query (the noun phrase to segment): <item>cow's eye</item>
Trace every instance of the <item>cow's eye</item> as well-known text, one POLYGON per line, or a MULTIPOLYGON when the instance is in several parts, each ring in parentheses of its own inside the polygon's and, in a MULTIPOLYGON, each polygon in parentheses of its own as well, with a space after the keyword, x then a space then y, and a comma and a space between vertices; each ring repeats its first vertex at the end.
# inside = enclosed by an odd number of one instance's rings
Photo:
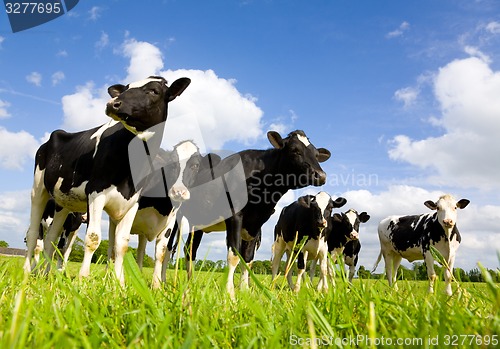
POLYGON ((150 93, 154 95, 159 95, 159 91, 156 89, 152 89, 151 88, 150 93))

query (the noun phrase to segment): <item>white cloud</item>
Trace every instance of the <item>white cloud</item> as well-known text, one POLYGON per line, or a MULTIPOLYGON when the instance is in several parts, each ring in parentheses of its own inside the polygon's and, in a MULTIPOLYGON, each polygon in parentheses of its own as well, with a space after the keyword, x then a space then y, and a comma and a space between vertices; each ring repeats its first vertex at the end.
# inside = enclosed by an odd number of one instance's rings
POLYGON ((445 132, 442 136, 418 140, 414 140, 405 135, 396 136, 393 140, 393 146, 389 153, 390 158, 395 160, 404 161, 422 168, 433 170, 432 176, 428 178, 431 183, 441 185, 458 186, 466 188, 477 188, 485 190, 499 189, 498 173, 500 173, 500 162, 495 160, 495 154, 500 153, 500 144, 497 139, 500 131, 500 72, 492 70, 486 61, 477 57, 470 57, 465 59, 455 60, 440 69, 436 75, 433 84, 435 98, 439 104, 441 116, 434 118, 434 124, 444 128, 445 132))
POLYGON ((2 44, 5 40, 6 39, 2 36, 0 36, 0 50, 2 48, 2 44))
POLYGON ((407 22, 405 21, 400 24, 400 25, 397 29, 386 34, 386 37, 390 39, 391 38, 393 38, 401 36, 410 28, 410 24, 407 22))
POLYGON ((56 54, 57 57, 67 57, 68 55, 67 51, 65 50, 59 50, 56 54))
POLYGON ((7 109, 10 105, 11 104, 5 101, 1 100, 0 101, 0 119, 10 117, 11 115, 7 110, 7 109))
POLYGON ((71 132, 83 130, 98 126, 110 120, 105 114, 105 105, 110 98, 107 94, 107 91, 105 86, 96 89, 93 82, 88 82, 86 85, 78 86, 74 94, 63 96, 62 102, 64 117, 62 128, 71 132))
POLYGON ((489 22, 486 26, 485 29, 489 32, 493 34, 500 34, 500 23, 495 21, 491 21, 493 22, 489 22))
POLYGON ((0 126, 0 167, 8 169, 22 170, 25 163, 32 160, 36 151, 40 144, 32 135, 25 131, 11 132, 0 126))
POLYGON ((467 45, 467 46, 464 47, 464 51, 471 56, 476 57, 487 63, 491 63, 491 60, 489 56, 488 56, 482 52, 476 47, 467 45))
POLYGON ((30 83, 40 88, 42 80, 42 76, 40 73, 36 72, 33 72, 26 76, 26 80, 30 83))
POLYGON ((140 80, 152 75, 158 75, 163 66, 163 59, 161 51, 155 46, 147 42, 138 41, 134 39, 127 39, 123 45, 123 50, 122 52, 130 61, 127 71, 128 74, 124 83, 127 83, 140 80))
POLYGON ((103 32, 102 31, 99 41, 96 42, 95 47, 100 50, 101 50, 108 46, 109 42, 109 36, 107 33, 103 32))
POLYGON ((90 20, 95 21, 100 17, 103 9, 101 7, 97 6, 93 6, 88 12, 90 20))
POLYGON ((408 108, 413 105, 414 105, 418 97, 419 93, 419 89, 414 87, 408 87, 397 90, 395 93, 393 97, 397 100, 403 102, 404 106, 404 108, 408 108))
POLYGON ((58 84, 65 79, 65 75, 62 71, 58 71, 51 75, 52 81, 52 85, 54 86, 58 84))

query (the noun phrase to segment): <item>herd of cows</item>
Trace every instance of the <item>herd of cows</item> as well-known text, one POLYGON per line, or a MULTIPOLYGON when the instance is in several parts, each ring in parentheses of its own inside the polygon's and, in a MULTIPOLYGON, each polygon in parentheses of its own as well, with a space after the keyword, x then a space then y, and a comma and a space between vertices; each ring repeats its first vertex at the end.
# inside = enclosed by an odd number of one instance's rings
MULTIPOLYGON (((234 298, 234 272, 241 258, 250 265, 261 242, 261 228, 274 212, 279 199, 289 190, 325 184, 327 176, 319 164, 329 159, 330 153, 327 149, 315 147, 302 130, 293 131, 284 138, 276 131, 268 131, 267 136, 272 148, 265 150, 245 150, 222 158, 216 154, 201 155, 197 146, 191 141, 180 142, 170 152, 160 148, 168 110, 168 103, 181 95, 191 82, 189 78, 180 78, 168 86, 165 78, 155 76, 126 85, 117 84, 107 88, 111 98, 106 106, 106 113, 111 119, 107 124, 73 134, 57 129, 36 152, 30 223, 26 236, 27 252, 24 269, 30 273, 38 261, 38 255, 42 250, 47 258, 53 258, 57 246, 66 262, 81 222, 87 222, 87 229, 84 244, 84 256, 79 275, 83 277, 89 276, 91 259, 101 240, 101 218, 104 210, 109 216, 109 243, 108 258, 114 261, 115 272, 120 283, 124 284, 123 260, 132 233, 139 236, 138 262, 141 267, 147 241, 156 241, 153 287, 158 287, 165 278, 166 265, 179 239, 182 221, 188 221, 190 233, 185 246, 186 259, 193 261, 204 233, 226 231, 228 274, 226 290, 234 298), (131 144, 139 144, 132 157, 131 144)), ((346 198, 333 198, 322 190, 316 195, 306 195, 284 208, 275 227, 272 268, 273 279, 277 277, 282 256, 286 252, 289 259, 296 252, 299 275, 294 285, 288 272, 288 281, 291 288, 299 290, 307 261, 312 259, 311 272, 313 276, 316 263, 320 263, 320 278, 318 289, 328 289, 328 276, 334 271, 328 261, 328 253, 334 259, 343 254, 350 268, 349 281, 353 276, 360 248, 358 227, 370 219, 369 214, 351 209, 341 213, 333 213, 333 209, 345 206, 346 198)), ((410 261, 425 259, 432 293, 435 276, 431 246, 435 247, 449 264, 445 274, 447 294, 452 294, 450 282, 456 251, 461 239, 456 225, 457 208, 465 208, 470 201, 464 199, 457 201, 449 195, 444 195, 435 202, 426 200, 425 205, 435 212, 419 215, 389 217, 380 222, 378 229, 381 249, 377 264, 383 256, 388 282, 393 285, 402 257, 410 261)), ((242 267, 241 287, 248 287, 248 270, 242 267)), ((193 272, 188 262, 188 276, 193 272)))

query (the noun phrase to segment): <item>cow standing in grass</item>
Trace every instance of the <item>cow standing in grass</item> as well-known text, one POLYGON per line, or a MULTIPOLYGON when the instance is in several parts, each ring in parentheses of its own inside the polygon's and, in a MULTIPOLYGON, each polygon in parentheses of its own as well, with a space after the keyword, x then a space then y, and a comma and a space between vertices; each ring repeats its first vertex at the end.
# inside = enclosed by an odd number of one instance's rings
POLYGON ((429 200, 424 203, 428 208, 437 212, 427 214, 404 216, 391 216, 386 218, 379 223, 378 232, 381 250, 372 273, 375 269, 383 256, 385 263, 386 277, 391 287, 396 281, 398 268, 403 257, 410 262, 417 260, 425 260, 429 281, 429 292, 433 294, 436 275, 434 269, 434 258, 431 252, 431 247, 435 247, 446 261, 445 272, 446 294, 452 295, 451 281, 456 252, 461 241, 461 237, 457 225, 457 209, 463 209, 469 204, 469 200, 463 199, 457 201, 450 195, 446 194, 442 196, 435 202, 429 200))
POLYGON ((38 229, 46 204, 51 196, 62 209, 57 212, 44 240, 44 249, 47 256, 51 257, 54 252, 54 243, 61 234, 63 223, 70 212, 88 212, 88 226, 84 244, 85 254, 79 276, 88 276, 92 255, 101 242, 101 218, 103 210, 109 215, 110 221, 116 228, 115 247, 115 272, 120 282, 124 285, 123 264, 123 257, 128 247, 131 226, 138 208, 138 200, 142 189, 134 184, 133 170, 136 174, 151 172, 150 163, 159 150, 168 110, 168 103, 181 94, 190 83, 189 78, 176 79, 169 88, 165 79, 161 77, 151 77, 144 80, 126 85, 117 84, 108 88, 111 99, 106 106, 106 112, 113 120, 99 127, 76 133, 70 133, 60 130, 54 131, 47 142, 42 145, 36 153, 34 179, 31 197, 31 211, 30 224, 27 234, 27 255, 24 267, 26 271, 31 271, 31 262, 38 235, 38 229), (142 145, 142 153, 133 158, 129 158, 129 146, 134 139, 142 145))
POLYGON ((334 201, 328 193, 322 191, 315 195, 308 195, 300 197, 298 200, 283 208, 275 228, 275 240, 272 247, 272 280, 276 278, 281 259, 285 251, 288 257, 287 266, 290 262, 292 252, 298 252, 297 265, 298 271, 297 282, 293 286, 291 270, 287 273, 287 277, 290 288, 297 292, 300 290, 301 280, 304 273, 307 260, 319 260, 321 271, 320 280, 318 284, 318 290, 328 290, 327 275, 327 258, 328 251, 326 230, 333 208, 338 208, 343 206, 346 202, 345 198, 339 197, 334 201), (306 240, 302 249, 298 250, 299 246, 303 239, 307 239, 306 240))

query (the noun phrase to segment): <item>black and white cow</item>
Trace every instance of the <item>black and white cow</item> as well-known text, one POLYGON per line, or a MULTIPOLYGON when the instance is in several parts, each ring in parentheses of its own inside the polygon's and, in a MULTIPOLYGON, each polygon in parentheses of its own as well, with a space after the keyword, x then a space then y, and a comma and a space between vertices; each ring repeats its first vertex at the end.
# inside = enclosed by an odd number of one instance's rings
POLYGON ((31 261, 38 234, 38 228, 47 201, 51 196, 62 209, 55 214, 54 219, 44 240, 45 255, 52 256, 54 249, 53 244, 60 235, 66 216, 71 212, 88 212, 88 225, 85 240, 85 254, 79 276, 88 276, 92 255, 99 245, 101 238, 101 218, 103 210, 108 214, 111 222, 116 226, 115 249, 116 253, 115 272, 120 282, 124 284, 123 265, 123 257, 128 247, 131 226, 137 210, 141 188, 136 188, 132 174, 133 170, 146 172, 150 170, 151 161, 159 150, 168 110, 168 103, 181 94, 190 83, 189 78, 176 79, 169 88, 165 79, 161 77, 151 77, 125 86, 119 84, 109 87, 108 91, 112 99, 106 104, 106 112, 113 120, 99 127, 76 133, 70 133, 60 130, 54 131, 47 142, 42 145, 36 153, 34 179, 31 197, 32 202, 30 224, 27 234, 27 255, 24 268, 27 272, 31 270, 31 261), (129 146, 137 135, 139 142, 143 142, 143 155, 129 159, 129 146))
POLYGON ((361 249, 361 244, 359 239, 357 240, 352 240, 347 242, 345 246, 343 254, 344 254, 345 263, 349 268, 349 272, 348 279, 351 283, 354 276, 359 257, 359 253, 361 249))
POLYGON ((294 287, 292 280, 292 274, 290 270, 287 274, 287 277, 290 288, 298 292, 300 289, 301 280, 304 273, 307 260, 316 259, 320 261, 321 273, 318 289, 328 290, 327 275, 327 258, 328 248, 325 233, 328 221, 331 216, 333 208, 339 208, 346 204, 346 198, 339 197, 334 202, 328 193, 322 191, 315 195, 300 196, 298 200, 283 208, 275 228, 274 235, 274 242, 272 248, 272 278, 274 281, 277 275, 283 253, 287 253, 288 259, 287 264, 288 266, 293 252, 298 252, 298 257, 297 261, 298 271, 297 281, 294 287), (301 251, 298 250, 300 244, 303 239, 307 239, 301 251))
POLYGON ((461 237, 456 225, 457 219, 457 209, 463 209, 471 202, 466 199, 457 200, 452 196, 447 194, 440 197, 437 202, 427 201, 423 204, 436 212, 427 214, 404 216, 391 216, 386 218, 379 223, 378 232, 381 250, 373 270, 375 270, 382 257, 384 257, 386 274, 390 287, 396 282, 398 269, 403 257, 410 262, 425 259, 429 281, 429 292, 433 293, 436 276, 434 269, 434 259, 429 248, 434 247, 440 252, 447 264, 445 271, 446 293, 452 295, 451 281, 456 252, 461 241, 461 237))
MULTIPOLYGON (((332 261, 336 261, 343 253, 346 260, 346 265, 348 260, 345 251, 346 246, 349 244, 359 243, 359 228, 361 223, 365 223, 371 218, 366 212, 358 213, 355 209, 350 209, 342 213, 335 213, 333 216, 329 217, 328 226, 325 232, 327 239, 328 251, 331 255, 332 261)), ((315 273, 315 269, 316 261, 312 261, 310 268, 310 276, 312 280, 315 273)), ((334 270, 330 264, 328 264, 329 275, 334 283, 334 270)), ((354 275, 354 266, 350 270, 349 282, 352 280, 351 274, 354 275)))
MULTIPOLYGON (((274 148, 266 150, 245 150, 224 158, 208 179, 213 181, 221 180, 224 186, 221 191, 217 186, 204 186, 196 200, 190 200, 181 206, 182 216, 186 217, 193 229, 187 242, 188 249, 187 259, 191 261, 196 258, 196 254, 203 232, 226 231, 226 239, 228 250, 228 263, 229 269, 226 290, 234 298, 234 273, 239 261, 239 253, 246 263, 251 263, 261 238, 261 228, 274 212, 276 204, 288 190, 302 188, 310 185, 319 186, 326 182, 326 174, 318 164, 329 159, 330 153, 327 149, 314 147, 303 131, 298 130, 290 133, 286 138, 282 138, 278 132, 269 131, 267 137, 274 148), (215 206, 222 201, 229 202, 229 215, 225 217, 213 213, 215 206), (229 175, 239 171, 238 164, 242 165, 243 184, 238 180, 232 180, 229 175)), ((242 272, 242 287, 248 287, 248 273, 245 267, 242 272)), ((171 239, 175 239, 172 233, 171 239)))
MULTIPOLYGON (((141 269, 147 242, 156 239, 155 258, 155 265, 153 275, 153 287, 158 288, 160 281, 165 281, 166 265, 162 267, 167 249, 168 239, 176 222, 177 211, 181 203, 190 199, 190 189, 194 184, 199 171, 209 171, 221 161, 218 155, 210 153, 204 156, 200 154, 198 147, 192 141, 183 141, 176 145, 172 151, 168 151, 162 154, 163 167, 152 174, 149 186, 145 188, 139 200, 139 207, 132 226, 131 233, 139 235, 139 242, 137 254, 137 261, 141 269), (164 187, 169 188, 166 196, 164 187)), ((115 236, 110 232, 110 248, 115 243, 111 240, 115 236)), ((112 254, 111 248, 108 254, 112 254)))
MULTIPOLYGON (((63 225, 63 234, 58 244, 58 248, 61 252, 62 256, 58 254, 58 263, 57 267, 62 270, 65 266, 70 254, 72 245, 76 236, 76 231, 78 230, 82 223, 86 223, 86 214, 78 213, 70 213, 67 217, 63 225)), ((43 240, 46 233, 53 220, 57 208, 54 200, 50 199, 47 204, 43 213, 39 229, 39 234, 34 252, 34 263, 32 267, 33 269, 38 262, 40 254, 44 248, 44 244, 43 240)))

